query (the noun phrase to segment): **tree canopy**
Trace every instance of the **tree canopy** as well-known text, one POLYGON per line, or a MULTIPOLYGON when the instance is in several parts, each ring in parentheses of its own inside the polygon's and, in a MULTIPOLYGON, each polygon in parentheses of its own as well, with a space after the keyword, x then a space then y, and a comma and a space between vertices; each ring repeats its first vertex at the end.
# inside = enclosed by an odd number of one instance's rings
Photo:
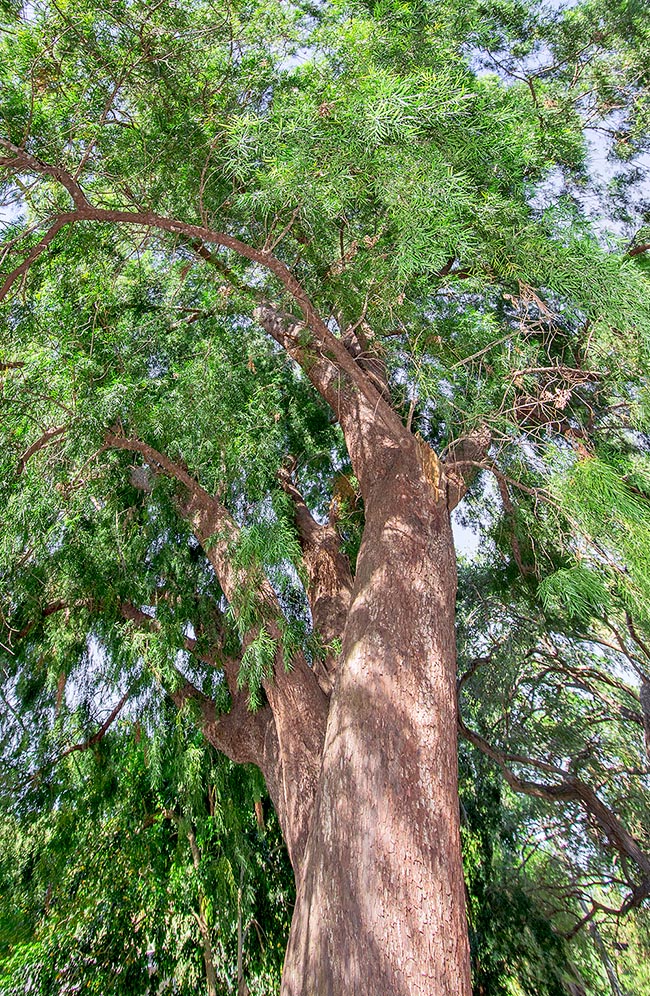
MULTIPOLYGON (((437 582, 388 551, 374 519, 391 472, 399 490, 407 452, 457 528, 459 556, 457 615, 461 806, 473 972, 477 992, 598 992, 605 983, 650 991, 631 953, 648 951, 650 694, 650 199, 646 179, 650 126, 650 20, 643 0, 586 0, 557 8, 526 0, 332 0, 326 3, 245 0, 9 3, 0 6, 0 296, 1 686, 3 895, 26 897, 27 942, 3 909, 0 968, 16 987, 16 957, 41 993, 67 991, 35 967, 63 931, 63 958, 83 957, 82 928, 93 936, 89 965, 117 963, 113 941, 134 929, 132 962, 100 991, 147 991, 147 944, 165 975, 190 988, 212 962, 224 992, 242 985, 236 930, 248 930, 247 983, 253 992, 279 984, 278 944, 288 927, 291 887, 278 847, 282 833, 304 901, 311 850, 333 789, 325 762, 338 710, 354 706, 349 663, 366 638, 377 662, 397 659, 371 628, 376 618, 396 627, 404 606, 389 594, 360 620, 372 577, 413 578, 412 658, 435 624, 422 608, 438 598, 437 582), (195 945, 185 961, 170 950, 183 935, 195 945), (83 886, 83 855, 87 848, 93 882, 83 886)), ((441 580, 453 615, 455 567, 441 580)), ((404 508, 417 516, 418 497, 404 491, 404 508)), ((394 701, 417 712, 407 688, 394 701)))

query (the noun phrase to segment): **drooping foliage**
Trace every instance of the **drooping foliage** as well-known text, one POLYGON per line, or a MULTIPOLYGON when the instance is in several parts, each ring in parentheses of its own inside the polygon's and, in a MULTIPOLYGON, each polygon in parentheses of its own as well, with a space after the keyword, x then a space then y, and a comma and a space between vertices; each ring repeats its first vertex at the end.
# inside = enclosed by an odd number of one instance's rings
MULTIPOLYGON (((22 811, 16 864, 43 910, 52 869, 28 870, 51 834, 60 843, 62 903, 76 929, 86 923, 98 959, 106 865, 85 889, 72 849, 99 846, 119 857, 123 888, 111 911, 127 929, 144 912, 162 975, 185 971, 171 952, 181 936, 193 939, 182 986, 195 984, 201 953, 201 889, 207 903, 230 881, 220 971, 232 973, 238 868, 252 869, 264 849, 253 850, 240 796, 213 813, 203 800, 166 802, 186 754, 197 752, 205 785, 244 786, 190 739, 154 781, 144 756, 164 733, 148 727, 159 692, 227 714, 240 688, 252 709, 263 705, 277 644, 259 591, 268 578, 282 610, 283 659, 300 651, 314 670, 341 648, 313 627, 304 551, 296 534, 287 470, 320 523, 330 518, 353 567, 364 524, 363 504, 339 427, 308 379, 318 361, 305 323, 289 355, 258 323, 260 303, 301 321, 304 296, 422 440, 455 464, 472 485, 459 517, 481 532, 481 554, 462 567, 459 642, 462 724, 472 747, 492 759, 467 762, 480 804, 490 811, 468 813, 470 911, 481 992, 565 991, 578 961, 583 985, 600 986, 604 970, 589 955, 568 955, 558 935, 640 905, 649 894, 648 867, 635 863, 634 846, 648 855, 648 743, 650 743, 647 192, 642 154, 648 151, 650 20, 642 0, 584 0, 559 11, 535 2, 261 2, 3 4, 0 98, 3 222, 0 346, 2 425, 0 489, 4 773, 22 811), (228 600, 181 495, 185 475, 224 504, 238 528, 228 551, 238 581, 228 600), (60 757, 74 743, 125 755, 109 790, 92 751, 60 757), (193 875, 188 827, 220 872, 193 875), (140 743, 102 725, 109 718, 146 719, 140 743), (115 849, 112 824, 133 812, 115 849), (508 785, 490 808, 496 770, 508 785), (87 920, 65 906, 88 902, 87 920), (148 878, 129 874, 141 859, 148 878)), ((33 912, 34 965, 64 927, 33 912)), ((142 982, 146 945, 134 930, 132 969, 142 982)), ((260 954, 253 971, 278 973, 260 954)))
POLYGON ((30 992, 146 993, 162 985, 179 993, 230 992, 240 964, 243 982, 251 993, 265 993, 277 989, 291 910, 293 880, 273 812, 263 801, 264 787, 255 769, 237 768, 206 745, 185 714, 174 716, 167 706, 151 734, 139 722, 110 733, 91 751, 71 753, 51 771, 38 773, 29 789, 30 809, 3 801, 0 918, 0 988, 6 995, 30 992))

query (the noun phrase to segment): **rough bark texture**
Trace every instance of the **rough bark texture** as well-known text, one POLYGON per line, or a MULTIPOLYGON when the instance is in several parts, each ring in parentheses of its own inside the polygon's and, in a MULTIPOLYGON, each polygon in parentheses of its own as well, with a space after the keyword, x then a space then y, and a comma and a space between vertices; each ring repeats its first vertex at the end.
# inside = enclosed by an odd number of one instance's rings
POLYGON ((313 822, 302 867, 297 869, 298 893, 284 971, 282 996, 342 996, 351 992, 373 996, 468 996, 471 992, 459 834, 456 741, 454 606, 455 594, 455 562, 448 510, 412 438, 410 447, 386 453, 393 461, 373 469, 374 486, 366 496, 366 523, 339 668, 332 697, 313 822))
POLYGON ((642 680, 639 694, 642 713, 645 738, 646 752, 650 759, 650 681, 642 680))
MULTIPOLYGON (((295 655, 289 672, 283 663, 281 611, 270 584, 261 585, 264 623, 278 648, 272 678, 264 683, 267 703, 254 720, 247 716, 232 673, 222 664, 234 702, 228 717, 217 716, 213 703, 187 682, 172 695, 181 705, 190 697, 199 705, 207 738, 235 760, 255 760, 265 775, 295 870, 298 894, 285 965, 282 996, 470 996, 469 959, 460 850, 457 787, 454 610, 456 576, 448 507, 463 496, 469 470, 481 456, 483 441, 471 439, 448 454, 449 481, 433 451, 406 431, 391 403, 384 365, 361 319, 342 338, 335 336, 296 276, 281 259, 230 234, 147 211, 93 206, 76 175, 5 139, 0 139, 3 167, 60 184, 70 197, 71 207, 47 219, 48 227, 0 288, 0 301, 63 230, 80 222, 143 227, 189 242, 206 261, 215 262, 208 247, 221 246, 250 261, 276 281, 301 318, 248 289, 258 302, 251 315, 300 367, 340 424, 365 504, 365 529, 353 587, 332 526, 320 527, 298 501, 295 518, 302 536, 313 617, 327 639, 343 635, 342 659, 320 684, 302 654, 295 655)), ((238 526, 218 500, 206 493, 185 467, 120 430, 107 434, 105 447, 138 452, 150 469, 172 476, 185 491, 178 505, 202 546, 231 606, 243 581, 231 556, 238 526)), ((35 445, 49 445, 59 426, 35 445)))

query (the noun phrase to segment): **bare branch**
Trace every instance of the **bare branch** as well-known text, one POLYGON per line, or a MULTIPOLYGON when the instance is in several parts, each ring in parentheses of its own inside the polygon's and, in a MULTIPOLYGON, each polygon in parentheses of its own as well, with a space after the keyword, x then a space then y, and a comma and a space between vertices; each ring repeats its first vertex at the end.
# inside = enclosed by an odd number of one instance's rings
POLYGON ((508 784, 514 791, 548 801, 574 801, 580 803, 605 834, 612 846, 620 853, 634 862, 642 873, 642 881, 639 887, 644 896, 650 895, 650 858, 613 812, 602 802, 591 788, 575 776, 554 765, 531 758, 504 752, 490 744, 478 734, 468 728, 459 716, 459 729, 461 736, 496 762, 508 784), (533 767, 560 778, 560 780, 550 784, 529 781, 514 774, 510 767, 512 763, 533 767))

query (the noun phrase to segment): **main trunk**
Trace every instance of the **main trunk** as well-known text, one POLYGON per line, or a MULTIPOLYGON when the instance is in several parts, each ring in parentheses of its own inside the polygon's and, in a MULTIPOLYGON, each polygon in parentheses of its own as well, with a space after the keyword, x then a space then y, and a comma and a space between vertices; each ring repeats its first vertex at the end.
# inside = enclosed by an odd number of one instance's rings
POLYGON ((454 610, 456 585, 455 558, 446 501, 413 447, 409 448, 366 495, 366 522, 340 664, 330 706, 321 775, 304 859, 296 870, 298 892, 283 975, 282 996, 469 996, 471 991, 460 844, 457 779, 454 610))

